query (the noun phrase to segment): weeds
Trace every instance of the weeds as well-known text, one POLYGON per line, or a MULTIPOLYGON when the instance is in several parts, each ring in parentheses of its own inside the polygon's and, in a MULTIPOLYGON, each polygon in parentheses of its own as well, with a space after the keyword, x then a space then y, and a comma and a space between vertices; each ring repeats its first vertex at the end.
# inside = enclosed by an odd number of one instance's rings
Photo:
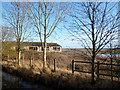
MULTIPOLYGON (((79 58, 79 59, 83 59, 80 54, 76 54, 76 55, 71 53, 72 54, 64 53, 48 53, 47 60, 47 64, 50 66, 46 68, 46 73, 42 72, 43 68, 42 59, 37 58, 32 61, 32 66, 30 66, 29 58, 27 61, 27 57, 24 61, 24 64, 21 59, 21 65, 19 66, 18 67, 17 60, 13 60, 11 59, 8 61, 3 60, 2 63, 3 69, 13 74, 15 74, 22 77, 27 80, 30 81, 38 83, 39 83, 45 84, 43 85, 52 87, 51 86, 55 88, 66 88, 64 87, 71 88, 93 88, 93 87, 90 82, 91 82, 91 74, 87 74, 83 73, 75 72, 74 75, 72 74, 71 65, 71 60, 72 60, 74 55, 76 60, 79 58), (54 58, 56 58, 56 66, 57 64, 56 72, 54 72, 54 58), (48 58, 51 61, 49 62, 48 63, 48 58)), ((95 87, 104 87, 109 87, 111 83, 110 82, 109 80, 101 81, 100 79, 98 82, 97 80, 94 86, 95 87)), ((86 70, 87 70, 87 66, 85 65, 79 65, 82 67, 79 69, 84 68, 86 70)), ((88 64, 88 69, 90 69, 90 67, 88 64)), ((114 84, 116 85, 117 88, 118 86, 118 84, 114 84)), ((79 68, 78 66, 77 68, 79 68)))

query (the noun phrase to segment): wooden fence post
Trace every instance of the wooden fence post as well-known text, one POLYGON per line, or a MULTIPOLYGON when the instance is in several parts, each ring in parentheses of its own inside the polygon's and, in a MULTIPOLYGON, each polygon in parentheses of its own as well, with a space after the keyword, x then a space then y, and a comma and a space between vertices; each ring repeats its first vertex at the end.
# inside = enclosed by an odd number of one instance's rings
POLYGON ((99 80, 99 66, 100 64, 98 60, 97 65, 97 80, 99 80))
POLYGON ((111 58, 111 77, 112 85, 111 85, 113 89, 113 76, 112 65, 113 59, 112 61, 113 58, 111 56, 110 60, 111 58))
POLYGON ((30 66, 32 66, 32 59, 30 55, 30 66))
POLYGON ((56 72, 56 59, 54 59, 54 72, 56 72))
POLYGON ((75 65, 74 60, 73 58, 72 63, 72 73, 74 74, 75 67, 74 63, 75 65))

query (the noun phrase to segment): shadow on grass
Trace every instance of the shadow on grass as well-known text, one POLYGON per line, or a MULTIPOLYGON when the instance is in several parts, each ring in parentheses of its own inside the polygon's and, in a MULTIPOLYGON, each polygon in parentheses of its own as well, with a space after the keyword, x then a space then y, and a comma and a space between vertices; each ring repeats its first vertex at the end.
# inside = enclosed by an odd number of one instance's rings
POLYGON ((16 68, 18 69, 16 71, 15 69, 4 65, 5 66, 2 66, 3 71, 5 71, 9 73, 22 78, 22 79, 27 81, 30 82, 38 84, 43 85, 46 87, 59 88, 113 88, 111 87, 115 88, 113 87, 118 88, 120 88, 120 82, 116 81, 114 81, 112 85, 111 80, 102 80, 96 81, 94 85, 91 84, 91 75, 88 75, 88 78, 87 75, 82 75, 82 76, 79 74, 74 74, 74 75, 71 73, 72 74, 68 73, 59 73, 58 71, 56 72, 47 72, 47 70, 44 74, 41 70, 40 73, 36 74, 38 73, 34 73, 33 68, 28 69, 20 67, 16 68))

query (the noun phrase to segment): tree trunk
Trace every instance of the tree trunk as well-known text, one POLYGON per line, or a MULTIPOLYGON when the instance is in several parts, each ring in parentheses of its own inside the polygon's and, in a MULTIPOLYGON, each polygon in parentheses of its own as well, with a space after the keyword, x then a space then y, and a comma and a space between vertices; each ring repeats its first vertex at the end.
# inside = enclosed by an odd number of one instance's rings
POLYGON ((18 63, 20 66, 20 61, 21 53, 19 49, 18 56, 18 63))
POLYGON ((44 48, 43 55, 43 73, 45 71, 46 63, 46 46, 47 44, 45 40, 44 44, 44 48))
POLYGON ((94 83, 94 67, 95 55, 95 50, 94 52, 95 48, 93 46, 93 50, 92 63, 92 83, 94 83))
POLYGON ((93 8, 93 12, 92 19, 93 17, 92 24, 92 36, 93 40, 92 43, 93 47, 91 48, 93 48, 92 55, 92 84, 94 84, 94 67, 95 55, 95 36, 94 31, 95 33, 94 28, 95 19, 94 21, 95 16, 94 18, 94 16, 95 8, 93 8))
POLYGON ((20 65, 20 38, 18 41, 18 65, 20 65))
POLYGON ((46 65, 46 49, 47 45, 46 41, 47 37, 46 33, 47 27, 46 23, 47 17, 46 15, 47 7, 45 4, 45 21, 44 34, 44 45, 43 58, 43 73, 45 71, 46 65))

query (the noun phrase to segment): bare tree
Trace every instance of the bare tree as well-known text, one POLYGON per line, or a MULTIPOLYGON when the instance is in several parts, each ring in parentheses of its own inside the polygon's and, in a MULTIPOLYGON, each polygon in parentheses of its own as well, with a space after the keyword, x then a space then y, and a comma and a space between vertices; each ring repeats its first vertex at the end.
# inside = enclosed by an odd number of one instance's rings
POLYGON ((11 28, 7 26, 2 26, 2 31, 1 29, 2 33, 2 41, 12 41, 14 39, 13 30, 11 30, 11 28))
POLYGON ((14 38, 13 32, 10 27, 7 26, 7 25, 3 25, 5 26, 2 26, 1 33, 2 31, 2 55, 5 60, 4 56, 7 56, 9 54, 10 48, 11 43, 8 41, 12 41, 14 38), (4 44, 4 42, 5 42, 5 43, 4 44))
POLYGON ((35 3, 28 3, 28 7, 30 12, 30 14, 29 14, 33 21, 33 23, 37 31, 35 32, 39 34, 39 37, 42 44, 43 50, 43 72, 46 66, 46 55, 47 41, 46 43, 47 39, 48 38, 49 38, 56 28, 60 22, 62 22, 66 16, 70 9, 68 4, 67 6, 67 3, 63 3, 47 2, 39 2, 35 3), (43 42, 45 43, 42 43, 43 42))
POLYGON ((25 3, 23 2, 10 2, 12 3, 3 3, 3 10, 4 8, 3 17, 4 20, 2 21, 8 24, 9 25, 10 25, 13 30, 13 33, 17 42, 17 46, 18 50, 17 48, 18 54, 18 63, 20 66, 20 54, 21 42, 22 42, 29 37, 31 33, 30 30, 31 26, 29 22, 29 16, 28 18, 26 11, 27 13, 27 9, 25 7, 25 3), (6 4, 7 4, 8 7, 6 9, 6 4))
POLYGON ((90 59, 92 60, 92 82, 94 82, 94 68, 95 70, 94 64, 97 54, 106 46, 109 41, 115 39, 114 34, 112 34, 112 32, 115 32, 117 30, 118 24, 117 22, 118 18, 118 13, 119 12, 115 11, 117 7, 117 3, 113 3, 103 2, 105 3, 99 2, 84 2, 80 3, 74 3, 75 6, 74 11, 71 15, 72 19, 72 23, 69 27, 65 27, 72 35, 73 36, 74 36, 76 40, 80 41, 82 46, 88 51, 89 55, 91 55, 90 59), (112 37, 111 38, 111 33, 112 35, 112 37))

